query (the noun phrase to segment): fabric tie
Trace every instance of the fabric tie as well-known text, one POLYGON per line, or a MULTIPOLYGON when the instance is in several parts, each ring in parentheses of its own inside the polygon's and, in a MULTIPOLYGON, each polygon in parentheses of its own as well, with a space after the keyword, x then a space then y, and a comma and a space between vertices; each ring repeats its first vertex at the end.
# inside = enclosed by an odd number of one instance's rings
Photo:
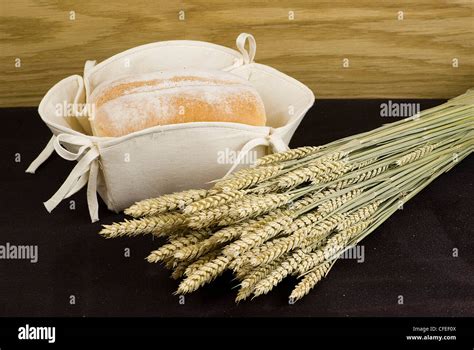
POLYGON ((286 151, 290 149, 278 133, 273 132, 274 129, 271 129, 270 134, 264 137, 252 139, 245 144, 240 151, 238 157, 223 178, 229 176, 241 162, 250 151, 256 147, 261 146, 270 146, 273 152, 277 153, 286 151))
POLYGON ((99 152, 96 146, 90 139, 83 137, 65 134, 60 134, 56 136, 53 136, 44 149, 34 161, 30 165, 26 171, 28 173, 35 173, 36 169, 55 151, 64 159, 71 161, 78 160, 78 162, 64 182, 54 195, 48 201, 44 202, 46 209, 50 212, 63 200, 70 197, 87 184, 87 199, 89 212, 92 222, 98 221, 98 205, 97 192, 98 162, 99 152), (72 152, 63 147, 62 143, 64 143, 78 147, 77 152, 72 152))

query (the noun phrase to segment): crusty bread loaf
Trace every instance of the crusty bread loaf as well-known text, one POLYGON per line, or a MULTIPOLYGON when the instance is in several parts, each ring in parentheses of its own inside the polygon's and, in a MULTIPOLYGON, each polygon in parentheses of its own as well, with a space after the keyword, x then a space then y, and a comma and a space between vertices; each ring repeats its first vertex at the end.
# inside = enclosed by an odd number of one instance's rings
POLYGON ((266 122, 264 105, 257 91, 248 81, 235 75, 221 71, 207 70, 182 69, 156 72, 125 77, 120 79, 103 83, 93 90, 88 102, 94 104, 93 114, 91 120, 92 131, 95 136, 103 136, 116 137, 154 126, 159 125, 194 122, 227 122, 242 123, 257 126, 263 126, 266 122))

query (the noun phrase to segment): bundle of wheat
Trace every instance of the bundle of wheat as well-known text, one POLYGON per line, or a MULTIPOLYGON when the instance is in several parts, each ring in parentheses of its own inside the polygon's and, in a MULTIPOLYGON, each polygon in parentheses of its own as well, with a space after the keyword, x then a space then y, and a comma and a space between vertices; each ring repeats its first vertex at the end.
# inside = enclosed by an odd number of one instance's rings
POLYGON ((148 234, 167 237, 168 243, 150 253, 147 260, 152 263, 161 262, 173 271, 172 278, 183 278, 176 293, 182 294, 191 292, 208 283, 227 270, 232 270, 240 284, 236 301, 268 293, 286 277, 292 275, 301 278, 289 297, 294 301, 303 297, 325 276, 344 251, 355 245, 372 232, 399 208, 441 174, 447 171, 472 152, 474 144, 474 90, 468 92, 442 105, 422 112, 418 115, 318 147, 304 147, 266 156, 258 160, 255 167, 244 169, 216 182, 211 190, 191 190, 137 202, 124 212, 135 219, 104 226, 100 233, 107 238, 148 234))

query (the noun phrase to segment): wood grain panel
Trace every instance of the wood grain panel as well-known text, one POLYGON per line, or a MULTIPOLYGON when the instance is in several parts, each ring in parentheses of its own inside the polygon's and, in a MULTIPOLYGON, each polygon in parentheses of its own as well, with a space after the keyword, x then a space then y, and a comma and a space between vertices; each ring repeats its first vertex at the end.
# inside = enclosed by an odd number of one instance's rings
POLYGON ((371 98, 375 97, 428 98, 447 98, 464 92, 474 82, 474 39, 473 2, 424 0, 410 1, 238 1, 168 0, 162 1, 140 0, 129 2, 123 0, 103 1, 78 1, 22 0, 11 2, 2 0, 0 18, 0 48, 1 67, 0 106, 36 106, 43 95, 54 83, 68 75, 81 73, 85 59, 102 60, 123 50, 150 42, 175 39, 203 40, 232 47, 239 32, 251 32, 256 38, 258 46, 256 60, 274 67, 304 82, 321 98, 371 98), (183 9, 186 20, 179 20, 178 15, 183 9), (21 67, 15 67, 15 58, 21 58, 21 67), (349 67, 343 68, 343 58, 349 59, 349 67), (454 57, 460 62, 457 68, 451 64, 454 57), (76 20, 70 20, 70 11, 75 11, 76 20), (399 11, 403 11, 404 20, 398 20, 399 11), (289 19, 289 11, 294 11, 294 20, 289 19))

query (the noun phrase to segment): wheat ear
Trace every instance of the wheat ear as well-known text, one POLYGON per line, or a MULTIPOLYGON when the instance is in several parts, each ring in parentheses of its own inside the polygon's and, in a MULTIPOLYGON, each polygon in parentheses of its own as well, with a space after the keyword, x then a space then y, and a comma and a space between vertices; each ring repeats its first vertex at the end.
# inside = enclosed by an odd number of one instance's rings
POLYGON ((322 178, 323 175, 327 174, 331 175, 331 178, 337 175, 338 176, 342 175, 347 167, 344 163, 339 161, 325 160, 318 160, 312 162, 307 165, 298 168, 278 177, 277 179, 279 188, 290 188, 295 187, 303 183, 316 180, 317 179, 322 178))
POLYGON ((219 222, 219 226, 226 226, 247 218, 252 218, 269 212, 289 203, 292 197, 290 194, 269 194, 261 196, 248 196, 251 197, 241 202, 237 202, 231 207, 229 211, 219 222))
POLYGON ((265 249, 265 245, 270 242, 264 243, 262 253, 253 255, 249 261, 251 265, 256 266, 268 263, 272 261, 286 253, 291 251, 299 247, 304 247, 309 242, 316 243, 329 235, 330 233, 344 217, 342 214, 334 214, 334 215, 317 224, 308 231, 303 228, 299 231, 295 231, 292 235, 286 237, 278 238, 272 241, 272 245, 265 249))
POLYGON ((342 222, 337 225, 336 230, 340 231, 344 230, 368 218, 374 214, 378 209, 381 202, 379 200, 373 202, 366 206, 356 210, 347 216, 342 222))
MULTIPOLYGON (((249 219, 240 223, 225 227, 224 227, 217 231, 211 236, 196 245, 185 247, 175 253, 175 257, 180 260, 195 258, 207 253, 212 250, 220 247, 224 244, 235 239, 239 238, 242 234, 251 230, 254 226, 258 227, 262 225, 261 221, 267 221, 266 216, 256 219, 249 219)), ((273 217, 273 213, 266 215, 273 217)))
POLYGON ((315 270, 304 276, 300 282, 296 286, 291 293, 289 298, 292 302, 296 302, 309 293, 310 290, 320 281, 325 277, 331 265, 329 262, 320 266, 315 270))
POLYGON ((208 238, 204 240, 199 242, 195 244, 189 245, 176 250, 173 254, 173 257, 181 261, 186 261, 193 260, 211 251, 212 250, 217 248, 217 245, 213 244, 209 244, 208 238))
POLYGON ((320 212, 325 213, 330 213, 334 211, 339 208, 346 203, 358 197, 364 191, 361 189, 356 189, 351 191, 350 191, 343 194, 337 197, 330 199, 329 200, 322 203, 318 208, 320 212))
POLYGON ((280 164, 278 165, 265 166, 249 169, 247 169, 241 173, 237 173, 233 175, 228 178, 224 178, 216 183, 213 188, 217 190, 232 190, 245 189, 262 182, 268 179, 276 176, 280 174, 284 166, 280 164))
POLYGON ((178 295, 192 292, 196 290, 200 287, 210 282, 224 272, 227 267, 229 263, 229 259, 221 255, 212 260, 205 263, 199 267, 185 279, 181 282, 176 293, 178 295))
POLYGON ((169 243, 162 246, 156 250, 152 251, 148 257, 147 256, 147 261, 151 263, 155 263, 163 260, 174 255, 175 252, 187 246, 193 245, 203 240, 211 235, 211 231, 206 229, 193 232, 189 233, 183 236, 178 237, 171 239, 169 243))
POLYGON ((257 166, 267 165, 281 162, 298 159, 303 158, 320 150, 322 147, 311 146, 302 147, 293 149, 283 152, 270 154, 262 157, 257 160, 256 163, 257 166))
POLYGON ((354 171, 359 170, 372 164, 378 161, 378 158, 376 157, 357 163, 351 164, 351 166, 350 171, 354 171))
POLYGON ((231 202, 243 197, 247 192, 240 190, 228 190, 221 192, 217 193, 193 202, 184 208, 183 212, 186 214, 193 214, 199 211, 220 206, 221 205, 231 202))
POLYGON ((252 295, 256 284, 266 277, 274 270, 279 266, 286 257, 282 257, 274 261, 269 264, 263 265, 256 268, 247 273, 242 279, 239 290, 236 297, 235 301, 239 302, 247 298, 252 295))
POLYGON ((148 199, 137 202, 124 211, 125 214, 137 218, 143 216, 150 216, 178 209, 193 202, 204 198, 207 194, 207 190, 186 190, 188 191, 179 192, 155 198, 148 199))
POLYGON ((277 285, 285 278, 291 274, 298 268, 300 262, 305 258, 307 253, 314 247, 306 247, 308 248, 298 249, 284 257, 281 257, 270 264, 276 263, 278 265, 269 272, 266 276, 256 283, 253 289, 253 293, 255 297, 266 294, 270 291, 277 285), (282 261, 279 264, 278 261, 282 261))
POLYGON ((264 219, 265 221, 265 217, 262 218, 248 219, 239 223, 236 223, 226 227, 221 228, 217 231, 209 238, 213 243, 218 244, 225 243, 233 240, 240 237, 244 232, 246 232, 255 226, 259 226, 264 219))
MULTIPOLYGON (((198 229, 217 225, 222 226, 229 226, 245 218, 230 218, 230 212, 235 211, 240 208, 246 208, 246 210, 254 207, 250 204, 274 195, 259 196, 257 195, 246 195, 245 198, 239 199, 233 202, 224 204, 218 207, 207 209, 188 216, 186 223, 188 226, 194 229, 198 229)), ((267 204, 271 204, 271 201, 267 199, 267 204)))
MULTIPOLYGON (((210 252, 200 257, 194 261, 189 263, 183 275, 188 277, 191 275, 196 271, 202 266, 218 257, 221 253, 222 252, 218 249, 215 250, 210 252)), ((188 261, 182 261, 185 262, 190 262, 188 261)))
POLYGON ((381 166, 368 171, 362 173, 358 175, 341 181, 336 183, 332 187, 336 189, 342 189, 354 184, 360 183, 362 182, 376 177, 382 173, 389 169, 389 165, 384 165, 386 166, 381 166))
POLYGON ((195 229, 200 229, 217 225, 220 219, 221 219, 227 215, 230 209, 229 205, 226 204, 216 208, 212 208, 202 211, 198 212, 187 217, 186 224, 189 227, 195 229))
POLYGON ((162 236, 174 231, 184 226, 185 222, 185 218, 183 214, 176 212, 171 212, 169 213, 164 213, 157 216, 144 217, 139 219, 125 220, 124 222, 116 223, 109 225, 103 225, 103 227, 99 234, 106 238, 112 238, 124 236, 134 236, 152 233, 158 236, 162 236))
MULTIPOLYGON (((289 213, 290 211, 280 208, 265 214, 252 219, 248 219, 244 222, 249 223, 249 224, 241 228, 239 238, 242 238, 253 234, 262 228, 270 222, 280 217, 289 213)), ((234 224, 237 225, 239 224, 234 224)))
POLYGON ((397 166, 402 166, 408 164, 417 160, 430 153, 434 150, 436 146, 431 144, 432 145, 427 145, 423 147, 419 148, 414 151, 409 153, 402 157, 395 161, 397 166))
POLYGON ((297 211, 298 211, 310 206, 319 201, 323 199, 327 196, 332 194, 336 192, 334 189, 329 189, 321 192, 311 192, 305 195, 294 202, 288 207, 292 210, 297 211))
POLYGON ((290 213, 285 213, 269 221, 260 228, 251 233, 241 236, 241 238, 228 245, 222 252, 227 256, 233 258, 253 248, 274 237, 287 228, 293 221, 294 214, 290 213))
POLYGON ((165 268, 171 270, 175 268, 178 264, 178 261, 172 257, 168 257, 168 258, 163 259, 163 261, 165 268))
POLYGON ((184 276, 184 274, 190 263, 188 262, 190 261, 181 261, 177 263, 176 263, 171 274, 171 278, 177 280, 184 276))
POLYGON ((363 221, 355 225, 335 234, 329 238, 324 246, 314 252, 307 254, 305 258, 299 264, 297 271, 300 274, 306 273, 326 260, 329 260, 334 257, 345 248, 350 239, 367 228, 373 220, 369 220, 363 221))
POLYGON ((274 244, 272 240, 270 240, 263 245, 255 247, 251 250, 242 254, 231 260, 229 267, 231 269, 237 274, 241 274, 241 271, 247 271, 254 268, 254 266, 250 265, 250 261, 252 257, 260 254, 265 250, 271 248, 274 244))
POLYGON ((219 249, 227 240, 232 240, 234 232, 235 233, 239 234, 238 230, 233 230, 231 233, 231 230, 227 228, 224 228, 225 232, 218 231, 218 233, 211 236, 197 243, 192 245, 186 246, 178 250, 174 253, 174 257, 178 260, 193 260, 202 256, 213 250, 219 249))

